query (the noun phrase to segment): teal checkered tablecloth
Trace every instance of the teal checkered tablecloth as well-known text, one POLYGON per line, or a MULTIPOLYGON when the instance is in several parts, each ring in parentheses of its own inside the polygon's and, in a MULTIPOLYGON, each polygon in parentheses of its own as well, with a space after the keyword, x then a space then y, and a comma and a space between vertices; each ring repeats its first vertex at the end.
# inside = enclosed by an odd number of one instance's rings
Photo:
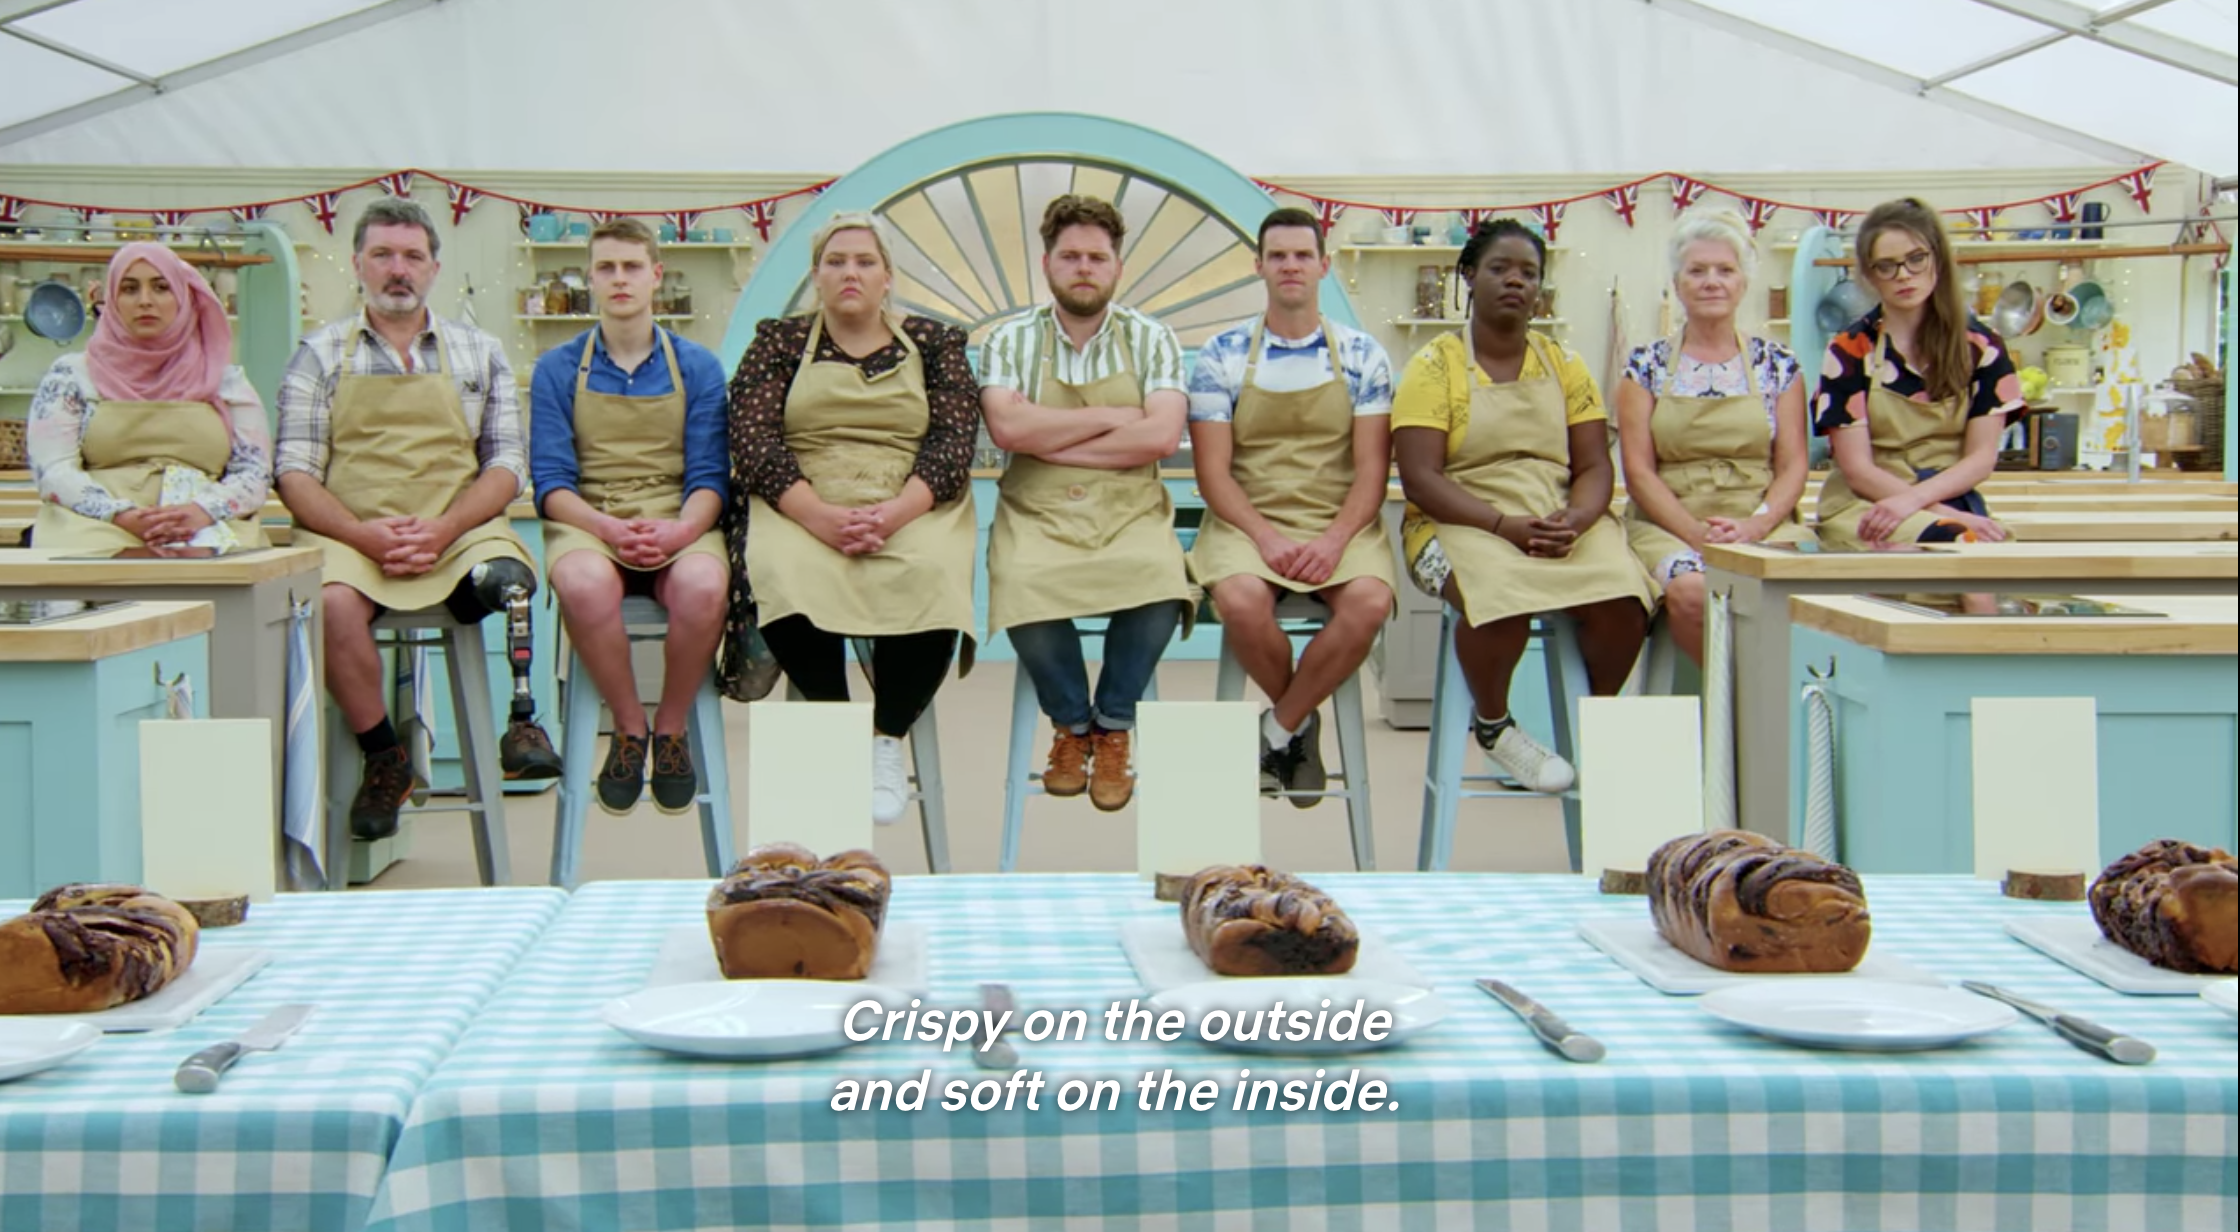
MULTIPOLYGON (((997 1077, 927 1043, 873 1043, 826 1057, 758 1064, 681 1059, 638 1046, 599 1021, 603 1004, 642 985, 665 932, 700 921, 706 883, 601 883, 581 889, 420 1093, 375 1206, 373 1227, 389 1230, 945 1229, 959 1232, 1506 1229, 1589 1230, 2232 1229, 2236 1214, 2236 1054, 2233 1022, 2194 998, 2127 998, 2104 990, 2003 935, 2004 918, 2083 907, 2004 901, 1993 887, 1958 878, 1872 878, 1877 945, 1952 979, 1983 976, 2148 1038, 2162 1049, 2155 1065, 2128 1069, 2082 1054, 2032 1022, 1946 1052, 1877 1055, 1797 1050, 1726 1027, 1683 998, 1658 995, 1574 935, 1582 915, 1645 913, 1643 899, 1604 899, 1568 876, 1353 874, 1312 878, 1436 982, 1453 1015, 1397 1051, 1323 1060, 1242 1056, 1196 1044, 1020 1043, 1021 1064, 1051 1079, 1118 1077, 1128 1089, 1121 1111, 1043 1111, 940 1112, 942 1083, 997 1077), (1260 1078, 1356 1069, 1392 1084, 1396 1112, 1138 1112, 1134 1077, 1170 1068, 1230 1085, 1244 1066, 1260 1078), (1513 1016, 1469 985, 1479 975, 1507 976, 1610 1046, 1605 1064, 1573 1066, 1544 1051, 1513 1016), (923 1112, 832 1112, 837 1079, 913 1077, 933 1069, 935 1097, 923 1112)), ((1011 982, 1023 1009, 1088 1007, 1141 994, 1117 936, 1122 920, 1175 913, 1129 876, 1014 876, 901 878, 890 918, 931 928, 931 1005, 976 1006, 980 981, 1011 982)))
MULTIPOLYGON (((204 952, 249 946, 274 951, 272 963, 180 1029, 143 1035, 111 1034, 61 1067, 0 1086, 0 1231, 13 1232, 333 1232, 361 1228, 415 1094, 565 900, 557 889, 502 889, 285 895, 253 907, 245 925, 202 931, 204 952), (281 1050, 246 1056, 210 1095, 182 1095, 173 1085, 173 1070, 192 1052, 240 1033, 277 1005, 310 1002, 317 1009, 281 1050)), ((0 919, 22 913, 28 902, 0 902, 0 919)))

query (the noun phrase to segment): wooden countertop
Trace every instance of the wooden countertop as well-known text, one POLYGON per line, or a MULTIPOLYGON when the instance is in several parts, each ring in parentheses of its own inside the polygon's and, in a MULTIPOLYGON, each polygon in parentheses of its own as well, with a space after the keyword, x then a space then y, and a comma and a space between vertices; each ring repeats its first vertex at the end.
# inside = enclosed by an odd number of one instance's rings
POLYGON ((1894 580, 1993 582, 2013 578, 2071 577, 2081 585, 2093 579, 2223 579, 2240 581, 2240 544, 2168 543, 2024 543, 1931 545, 1921 551, 1795 552, 1755 545, 1707 545, 1704 551, 1707 564, 1739 575, 1775 581, 1792 580, 1872 582, 1894 580))
POLYGON ((0 626, 0 662, 80 662, 97 660, 207 632, 214 626, 214 606, 206 602, 134 602, 33 626, 0 626))
POLYGON ((76 554, 70 549, 23 548, 0 553, 0 588, 29 587, 172 584, 202 586, 252 585, 294 575, 319 572, 324 554, 309 547, 281 547, 223 557, 176 559, 142 558, 88 561, 58 559, 76 554))
POLYGON ((2038 542, 2133 542, 2226 541, 2240 538, 2240 512, 2160 512, 2125 510, 2063 512, 2020 512, 2000 515, 2000 520, 2024 540, 2038 542))
POLYGON ((2240 653, 2240 596, 2213 596, 2126 598, 2108 600, 2129 607, 2165 613, 2167 618, 2124 618, 1938 617, 1911 612, 1862 596, 1793 596, 1790 601, 1791 621, 1888 654, 1941 655, 2158 655, 2233 656, 2240 653))
POLYGON ((0 517, 0 547, 19 547, 34 519, 27 517, 0 517))

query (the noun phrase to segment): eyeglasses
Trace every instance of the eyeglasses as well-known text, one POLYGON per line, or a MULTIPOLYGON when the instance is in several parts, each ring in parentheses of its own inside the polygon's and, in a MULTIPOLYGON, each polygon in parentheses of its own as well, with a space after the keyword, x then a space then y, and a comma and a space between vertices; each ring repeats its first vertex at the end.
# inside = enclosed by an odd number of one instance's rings
POLYGON ((1933 259, 1932 251, 1920 249, 1909 254, 1901 260, 1884 259, 1871 262, 1867 268, 1877 279, 1888 280, 1896 277, 1901 268, 1909 274, 1920 274, 1929 267, 1933 259))

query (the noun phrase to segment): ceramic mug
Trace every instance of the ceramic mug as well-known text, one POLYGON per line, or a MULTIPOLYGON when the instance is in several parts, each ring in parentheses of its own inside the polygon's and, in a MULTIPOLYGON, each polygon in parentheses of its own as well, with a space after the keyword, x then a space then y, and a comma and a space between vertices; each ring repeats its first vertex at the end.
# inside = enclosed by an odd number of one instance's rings
POLYGON ((657 234, 660 243, 672 243, 678 240, 678 230, 674 223, 665 222, 658 225, 657 234))
POLYGON ((685 232, 686 243, 704 243, 709 242, 710 234, 708 230, 696 228, 685 232))
POLYGON ((530 216, 527 222, 527 235, 532 242, 547 243, 559 241, 562 237, 564 226, 563 220, 556 215, 549 213, 539 213, 530 216))
POLYGON ((588 221, 577 220, 568 224, 567 232, 568 238, 588 241, 592 228, 588 221))
POLYGON ((726 244, 734 242, 735 234, 732 228, 718 227, 712 229, 713 242, 726 244))

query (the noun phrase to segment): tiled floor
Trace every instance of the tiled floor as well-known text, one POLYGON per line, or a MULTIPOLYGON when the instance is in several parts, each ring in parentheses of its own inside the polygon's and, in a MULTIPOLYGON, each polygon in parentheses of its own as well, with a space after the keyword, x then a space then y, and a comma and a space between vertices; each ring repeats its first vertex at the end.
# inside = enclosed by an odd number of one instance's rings
MULTIPOLYGON (((1012 663, 993 661, 946 685, 938 699, 953 868, 961 873, 996 870, 1001 826, 1004 749, 1012 692, 1012 663)), ((590 810, 582 879, 702 877, 696 817, 661 815, 648 800, 625 819, 590 810)), ((1125 871, 1134 867, 1134 810, 1101 814, 1084 798, 1060 801, 1038 796, 1029 801, 1021 864, 1024 871, 1125 871)), ((1558 871, 1565 867, 1560 810, 1552 800, 1530 799, 1464 802, 1452 867, 1465 870, 1558 871)), ((1377 853, 1385 870, 1413 869, 1417 841, 1426 732, 1392 730, 1376 717, 1374 694, 1366 698, 1377 853)), ((1333 800, 1303 811, 1278 800, 1262 803, 1263 857, 1273 866, 1303 871, 1349 869, 1351 861, 1343 805, 1333 800)), ((366 888, 380 889, 476 885, 465 815, 443 814, 412 821, 411 854, 366 888)), ((515 882, 540 883, 549 866, 554 794, 509 796, 507 810, 515 882)), ((915 810, 901 824, 878 831, 876 852, 897 873, 926 872, 915 810)), ((726 704, 727 740, 732 758, 735 830, 742 840, 746 830, 746 729, 751 708, 726 704)), ((1214 664, 1182 661, 1160 668, 1161 695, 1168 700, 1212 699, 1214 664)), ((1337 740, 1325 712, 1324 757, 1335 764, 1337 740)), ((1047 735, 1037 737, 1036 756, 1047 748, 1047 735)))

